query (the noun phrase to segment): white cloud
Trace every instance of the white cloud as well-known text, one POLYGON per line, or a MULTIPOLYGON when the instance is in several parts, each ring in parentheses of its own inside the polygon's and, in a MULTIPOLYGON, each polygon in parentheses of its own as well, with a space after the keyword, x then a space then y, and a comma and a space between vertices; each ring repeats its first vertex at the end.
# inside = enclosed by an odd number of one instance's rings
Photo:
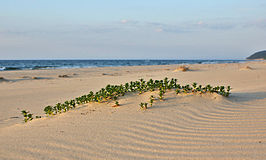
POLYGON ((163 29, 161 28, 157 28, 156 27, 155 32, 163 32, 163 29))
POLYGON ((200 21, 196 24, 201 25, 205 23, 202 21, 200 21))
POLYGON ((120 21, 120 22, 124 24, 128 23, 128 20, 124 19, 120 21))

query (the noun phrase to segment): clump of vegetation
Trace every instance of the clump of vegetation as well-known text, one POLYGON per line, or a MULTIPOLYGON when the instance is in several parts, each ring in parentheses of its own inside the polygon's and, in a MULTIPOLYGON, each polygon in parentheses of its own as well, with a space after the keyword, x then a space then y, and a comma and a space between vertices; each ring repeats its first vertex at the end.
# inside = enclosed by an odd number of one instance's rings
POLYGON ((121 105, 119 103, 116 99, 115 103, 116 104, 111 107, 117 107, 121 105))
POLYGON ((154 100, 154 96, 152 94, 150 97, 150 105, 152 108, 154 100))
MULTIPOLYGON (((114 102, 115 100, 115 105, 111 106, 113 107, 117 107, 120 106, 120 105, 117 99, 118 99, 116 95, 115 97, 113 97, 114 102)), ((105 98, 106 100, 106 97, 105 98)))
POLYGON ((145 110, 147 109, 148 105, 148 103, 140 103, 139 106, 140 104, 140 109, 145 110))
MULTIPOLYGON (((51 116, 53 114, 54 108, 50 106, 48 106, 44 108, 45 113, 46 115, 50 115, 51 116)), ((56 113, 57 113, 57 112, 56 111, 56 113)))
POLYGON ((176 93, 177 95, 181 92, 180 89, 176 89, 176 93))
POLYGON ((22 110, 21 112, 24 117, 24 122, 27 122, 33 120, 33 114, 30 114, 30 112, 25 110, 22 110))
POLYGON ((230 86, 227 86, 227 93, 226 91, 225 96, 228 97, 231 93, 230 94, 231 88, 230 86))
POLYGON ((159 95, 159 99, 162 100, 163 100, 163 91, 160 90, 159 95))
MULTIPOLYGON (((231 86, 224 87, 226 86, 218 86, 214 87, 209 84, 205 86, 199 85, 195 82, 190 85, 188 84, 183 86, 177 83, 177 79, 171 78, 170 80, 166 77, 162 80, 155 80, 151 79, 147 81, 141 78, 137 81, 131 81, 127 83, 119 85, 112 85, 108 84, 105 88, 100 89, 98 92, 94 92, 90 91, 89 94, 81 96, 63 103, 58 103, 54 106, 48 106, 44 108, 44 111, 47 116, 55 115, 59 113, 66 112, 72 109, 76 108, 76 106, 84 104, 93 102, 102 103, 110 101, 115 101, 115 106, 119 106, 118 97, 123 96, 127 93, 133 92, 137 92, 140 94, 150 91, 151 92, 155 91, 159 91, 159 99, 164 101, 164 94, 169 90, 175 90, 176 94, 180 94, 197 93, 201 94, 208 93, 216 93, 226 97, 230 96, 231 86)), ((149 103, 152 108, 155 98, 151 96, 148 103, 140 103, 140 108, 146 110, 149 103)), ((25 122, 32 119, 32 114, 28 115, 28 112, 25 111, 26 117, 28 117, 25 122)))

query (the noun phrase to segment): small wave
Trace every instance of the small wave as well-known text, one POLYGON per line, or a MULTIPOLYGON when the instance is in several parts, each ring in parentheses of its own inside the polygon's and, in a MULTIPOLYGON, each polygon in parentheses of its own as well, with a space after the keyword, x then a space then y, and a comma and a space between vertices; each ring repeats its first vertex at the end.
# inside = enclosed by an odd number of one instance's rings
POLYGON ((22 70, 22 68, 18 67, 0 67, 0 71, 4 71, 15 70, 22 70))
POLYGON ((35 66, 31 68, 33 69, 32 70, 46 69, 53 69, 58 67, 56 66, 35 66))

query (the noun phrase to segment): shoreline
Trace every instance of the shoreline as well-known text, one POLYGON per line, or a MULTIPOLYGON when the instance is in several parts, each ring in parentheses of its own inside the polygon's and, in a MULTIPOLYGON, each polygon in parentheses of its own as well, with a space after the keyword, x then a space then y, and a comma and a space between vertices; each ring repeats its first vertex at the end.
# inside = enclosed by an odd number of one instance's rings
POLYGON ((109 67, 119 67, 140 66, 144 66, 165 65, 182 65, 203 64, 217 64, 238 63, 243 63, 251 61, 257 61, 255 60, 4 60, 0 60, 0 64, 2 61, 3 65, 0 69, 0 73, 3 71, 13 71, 34 70, 44 70, 65 69, 71 69, 88 68, 109 67), (8 64, 8 66, 4 66, 6 61, 12 63, 12 61, 16 63, 13 64, 15 66, 10 66, 11 64, 8 64), (24 65, 21 69, 21 66, 16 66, 17 62, 18 61, 22 61, 20 62, 25 64, 24 65), (35 63, 39 61, 44 63, 36 65, 35 63), (112 64, 107 64, 102 62, 112 62, 112 64), (91 62, 95 61, 100 64, 95 64, 91 62), (63 62, 70 62, 69 64, 61 63, 63 62), (145 64, 140 64, 140 62, 142 62, 145 64), (166 63, 164 64, 157 64, 159 63, 166 63), (83 63, 87 61, 90 61, 86 63, 83 63), (23 62, 28 61, 28 63, 23 62), (114 63, 118 63, 119 64, 114 64, 114 63), (78 62, 76 61, 80 61, 80 63, 78 62), (90 65, 88 64, 91 63, 90 65), (5 68, 7 67, 8 69, 5 68))
POLYGON ((53 71, 60 70, 58 71, 73 70, 80 70, 97 69, 113 69, 120 68, 137 67, 159 67, 159 68, 175 66, 189 66, 206 65, 216 65, 233 64, 239 64, 254 63, 258 62, 259 64, 260 62, 262 63, 266 62, 266 60, 250 60, 252 61, 247 60, 247 61, 240 62, 224 63, 204 63, 186 64, 172 64, 154 65, 143 65, 125 66, 106 66, 96 67, 98 66, 92 67, 87 67, 67 68, 63 68, 45 69, 34 69, 16 70, 4 70, 0 71, 0 76, 1 74, 1 73, 10 72, 32 72, 36 71, 37 72, 53 71))

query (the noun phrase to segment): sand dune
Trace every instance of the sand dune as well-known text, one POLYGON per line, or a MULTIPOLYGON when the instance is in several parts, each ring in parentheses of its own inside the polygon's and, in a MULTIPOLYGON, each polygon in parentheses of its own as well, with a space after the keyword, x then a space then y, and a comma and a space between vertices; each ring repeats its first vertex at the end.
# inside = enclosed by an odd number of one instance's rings
MULTIPOLYGON (((107 83, 118 84, 141 77, 148 78, 147 74, 153 78, 158 79, 166 76, 178 78, 181 83, 191 83, 195 81, 206 84, 210 83, 214 85, 229 85, 233 87, 232 95, 228 98, 213 94, 200 95, 196 94, 184 95, 177 95, 172 91, 166 92, 165 101, 156 100, 153 107, 149 108, 145 111, 139 109, 139 103, 147 101, 151 94, 157 96, 158 92, 149 92, 139 95, 133 93, 120 98, 121 107, 111 107, 113 103, 105 104, 89 103, 67 113, 51 117, 34 120, 25 124, 15 121, 9 123, 1 121, 2 125, 0 132, 0 159, 102 159, 265 159, 266 155, 266 83, 266 69, 264 64, 252 62, 252 67, 257 68, 248 72, 240 72, 237 64, 195 65, 201 71, 195 72, 172 72, 176 66, 133 67, 123 68, 111 68, 93 70, 74 70, 79 74, 78 78, 31 81, 39 87, 32 90, 43 88, 48 81, 55 83, 59 87, 54 89, 48 87, 47 91, 62 90, 51 94, 54 96, 61 92, 64 99, 73 96, 79 93, 70 94, 64 93, 76 87, 81 89, 80 94, 86 91, 83 87, 98 89, 107 83), (120 69, 120 74, 117 78, 113 76, 97 76, 88 79, 88 71, 90 75, 97 74, 101 70, 105 70, 104 73, 115 73, 120 69), (67 89, 63 89, 66 84, 73 86, 67 89), (161 70, 165 67, 171 70, 161 70), (102 83, 95 83, 98 81, 102 79, 102 83), (93 88, 91 82, 95 84, 93 88)), ((28 87, 26 81, 13 83, 2 83, 8 86, 12 85, 28 87)), ((57 76, 59 70, 46 73, 41 76, 57 76)), ((33 111, 42 109, 41 105, 35 108, 31 107, 33 111)), ((56 103, 54 98, 44 103, 56 103)), ((38 97, 50 97, 44 93, 38 97)), ((31 103, 35 103, 39 100, 32 99, 31 103)), ((8 93, 8 88, 3 89, 8 93)), ((30 103, 26 98, 25 103, 30 103)), ((21 117, 16 120, 22 121, 21 117)), ((6 73, 5 77, 10 76, 6 73)), ((12 91, 9 91, 10 96, 12 91)))

